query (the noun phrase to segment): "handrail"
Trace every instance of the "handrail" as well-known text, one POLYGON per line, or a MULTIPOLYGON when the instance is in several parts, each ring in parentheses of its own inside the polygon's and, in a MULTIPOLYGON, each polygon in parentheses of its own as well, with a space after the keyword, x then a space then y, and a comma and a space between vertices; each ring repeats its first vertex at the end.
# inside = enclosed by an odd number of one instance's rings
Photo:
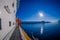
POLYGON ((8 38, 7 38, 7 35, 9 37, 9 34, 12 32, 12 30, 14 31, 13 29, 15 29, 16 27, 14 27, 7 33, 6 36, 2 39, 5 40, 6 39, 7 40, 8 38), (7 38, 7 39, 6 39, 7 38))
POLYGON ((31 39, 24 30, 20 27, 19 27, 21 35, 23 40, 31 40, 31 39))

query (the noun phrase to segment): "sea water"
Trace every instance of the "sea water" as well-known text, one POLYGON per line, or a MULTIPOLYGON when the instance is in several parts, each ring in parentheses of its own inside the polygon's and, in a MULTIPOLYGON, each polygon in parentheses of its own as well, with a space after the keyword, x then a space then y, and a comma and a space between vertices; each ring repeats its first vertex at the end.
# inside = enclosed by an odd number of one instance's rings
POLYGON ((28 35, 29 36, 33 39, 33 37, 31 36, 35 36, 34 37, 39 39, 37 40, 56 40, 60 39, 60 23, 56 22, 52 23, 44 23, 32 24, 22 24, 22 27, 24 30, 28 35))

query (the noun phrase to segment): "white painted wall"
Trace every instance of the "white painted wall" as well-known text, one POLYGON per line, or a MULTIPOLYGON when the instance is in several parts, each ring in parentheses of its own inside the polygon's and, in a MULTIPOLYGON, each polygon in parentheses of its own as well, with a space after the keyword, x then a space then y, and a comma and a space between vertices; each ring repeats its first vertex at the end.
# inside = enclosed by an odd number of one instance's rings
POLYGON ((11 31, 13 27, 14 29, 15 25, 15 24, 13 26, 13 21, 15 23, 15 19, 16 9, 16 0, 0 0, 0 16, 2 23, 1 29, 2 28, 0 31, 0 40, 1 40, 5 37, 7 33, 11 31), (9 8, 11 13, 10 14, 4 9, 4 5, 8 5, 9 8), (11 21, 11 27, 9 27, 9 21, 11 21), (12 4, 14 1, 14 7, 13 9, 12 4), (15 9, 15 14, 14 12, 15 9))

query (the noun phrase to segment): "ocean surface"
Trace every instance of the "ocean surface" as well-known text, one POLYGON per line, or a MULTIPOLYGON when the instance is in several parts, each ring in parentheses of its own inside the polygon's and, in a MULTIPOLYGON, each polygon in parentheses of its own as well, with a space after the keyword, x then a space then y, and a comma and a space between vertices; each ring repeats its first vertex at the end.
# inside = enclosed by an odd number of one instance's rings
POLYGON ((45 23, 33 24, 22 24, 22 27, 27 34, 33 39, 31 40, 34 40, 33 37, 38 39, 39 40, 60 40, 60 23, 59 22, 55 22, 53 23, 45 23))

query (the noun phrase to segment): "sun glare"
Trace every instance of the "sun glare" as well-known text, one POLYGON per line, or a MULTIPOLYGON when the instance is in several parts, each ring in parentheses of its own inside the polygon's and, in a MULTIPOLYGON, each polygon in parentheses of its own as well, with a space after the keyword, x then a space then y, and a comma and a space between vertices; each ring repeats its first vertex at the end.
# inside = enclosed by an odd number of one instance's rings
POLYGON ((44 16, 42 12, 39 12, 39 16, 41 17, 45 17, 44 16))

